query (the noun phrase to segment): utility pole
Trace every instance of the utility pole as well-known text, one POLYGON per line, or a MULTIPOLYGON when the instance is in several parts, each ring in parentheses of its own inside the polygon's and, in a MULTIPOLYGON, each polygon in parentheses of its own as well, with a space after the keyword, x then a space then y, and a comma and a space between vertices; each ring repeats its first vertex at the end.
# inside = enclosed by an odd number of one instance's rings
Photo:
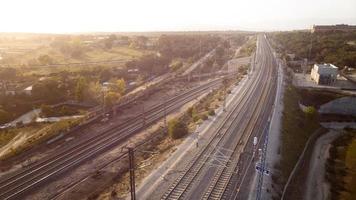
POLYGON ((130 186, 131 200, 136 200, 135 191, 135 178, 134 167, 135 169, 134 162, 134 149, 131 147, 128 148, 129 159, 129 163, 130 179, 130 186))

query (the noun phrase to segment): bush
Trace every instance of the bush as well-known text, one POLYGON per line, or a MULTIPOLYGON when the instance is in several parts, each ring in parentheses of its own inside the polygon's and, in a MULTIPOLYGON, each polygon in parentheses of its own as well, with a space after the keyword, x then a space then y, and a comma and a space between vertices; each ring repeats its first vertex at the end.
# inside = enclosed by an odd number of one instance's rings
POLYGON ((197 112, 195 107, 193 106, 191 107, 187 110, 188 115, 193 118, 195 117, 193 116, 195 116, 197 112))
POLYGON ((208 114, 211 116, 214 116, 215 115, 215 111, 212 109, 210 109, 208 114))
POLYGON ((201 118, 197 115, 196 114, 193 118, 193 121, 196 122, 201 118))
POLYGON ((208 115, 205 113, 206 114, 203 114, 199 117, 203 120, 207 120, 208 119, 208 115))
POLYGON ((44 117, 56 117, 65 116, 69 116, 73 115, 78 114, 78 111, 75 109, 71 108, 67 106, 63 106, 59 108, 54 108, 48 105, 42 105, 41 108, 41 116, 44 117))
POLYGON ((178 139, 184 136, 188 133, 188 129, 187 126, 184 122, 180 121, 177 119, 173 119, 168 122, 168 135, 173 139, 178 139))

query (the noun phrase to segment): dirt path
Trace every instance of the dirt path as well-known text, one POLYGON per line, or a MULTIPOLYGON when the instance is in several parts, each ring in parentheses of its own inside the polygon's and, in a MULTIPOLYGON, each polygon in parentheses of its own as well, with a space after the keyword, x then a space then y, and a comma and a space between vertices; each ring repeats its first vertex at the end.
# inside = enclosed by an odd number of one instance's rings
POLYGON ((334 139, 340 136, 341 131, 332 130, 322 136, 316 141, 311 158, 311 163, 310 161, 308 176, 305 187, 305 193, 304 200, 321 200, 328 199, 329 191, 329 184, 325 180, 325 162, 329 156, 329 152, 330 144, 334 139))

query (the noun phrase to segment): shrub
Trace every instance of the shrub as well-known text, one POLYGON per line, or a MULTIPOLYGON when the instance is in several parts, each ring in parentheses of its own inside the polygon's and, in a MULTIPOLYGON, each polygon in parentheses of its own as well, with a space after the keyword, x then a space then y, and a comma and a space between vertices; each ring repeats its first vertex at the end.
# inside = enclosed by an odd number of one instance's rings
POLYGON ((177 119, 173 119, 168 122, 168 135, 173 139, 178 139, 184 136, 188 133, 188 129, 186 124, 183 122, 177 119))
POLYGON ((187 111, 188 115, 193 118, 194 118, 195 114, 196 116, 196 112, 197 112, 195 107, 194 106, 190 107, 187 111))
POLYGON ((206 114, 203 114, 199 117, 203 120, 207 120, 208 119, 208 115, 205 113, 206 114))
POLYGON ((212 109, 210 109, 208 114, 211 116, 214 116, 215 115, 215 111, 212 109))

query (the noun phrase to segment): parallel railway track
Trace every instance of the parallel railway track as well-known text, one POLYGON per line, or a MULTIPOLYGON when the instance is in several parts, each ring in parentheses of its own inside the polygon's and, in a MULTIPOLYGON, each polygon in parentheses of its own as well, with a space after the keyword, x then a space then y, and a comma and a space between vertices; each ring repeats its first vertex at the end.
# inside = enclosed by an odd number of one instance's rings
MULTIPOLYGON (((241 170, 239 169, 238 164, 241 152, 246 150, 246 147, 252 139, 253 136, 260 136, 263 134, 259 134, 259 130, 265 129, 263 124, 268 120, 270 109, 262 109, 267 107, 272 104, 274 95, 269 95, 270 93, 274 93, 275 82, 271 82, 270 84, 264 86, 262 98, 262 102, 259 103, 254 113, 254 118, 248 122, 248 126, 244 130, 248 132, 239 140, 245 141, 242 146, 236 145, 234 150, 231 154, 229 159, 231 162, 226 162, 226 167, 222 167, 218 169, 213 181, 202 198, 203 199, 229 199, 232 191, 228 191, 228 189, 233 190, 236 188, 231 188, 231 185, 233 185, 234 180, 232 180, 233 175, 237 176, 237 171, 241 170), (259 118, 260 114, 264 117, 259 118), (230 189, 228 187, 230 183, 230 189), (256 132, 256 134, 252 133, 256 132)), ((268 68, 268 77, 272 77, 272 73, 274 69, 268 68)))
POLYGON ((211 184, 206 190, 201 199, 221 199, 224 193, 238 162, 238 158, 251 135, 258 119, 263 109, 263 106, 269 102, 269 93, 272 89, 271 80, 268 79, 272 76, 273 70, 267 67, 266 71, 259 69, 256 81, 247 86, 238 100, 239 104, 235 104, 232 110, 227 116, 207 145, 196 156, 189 165, 187 165, 183 172, 175 181, 161 199, 184 199, 190 188, 194 186, 194 182, 204 170, 207 171, 210 166, 206 166, 209 158, 215 154, 219 146, 232 147, 233 151, 226 153, 229 159, 218 163, 222 166, 218 166, 211 184), (231 134, 237 131, 237 124, 242 123, 239 127, 243 129, 239 137, 231 138, 231 134), (259 97, 259 101, 254 101, 251 112, 249 105, 253 97, 259 97), (257 87, 262 85, 263 90, 259 93, 257 87), (247 121, 242 120, 243 117, 250 117, 247 121), (247 115, 252 112, 251 116, 247 115))
POLYGON ((204 93, 211 88, 221 84, 221 78, 210 82, 201 86, 196 87, 184 93, 167 100, 163 103, 152 107, 145 112, 145 124, 143 124, 143 113, 127 121, 112 128, 104 130, 99 136, 94 137, 84 140, 77 144, 71 147, 58 152, 45 158, 40 161, 29 166, 6 177, 2 177, 0 183, 0 199, 14 199, 22 196, 33 189, 59 174, 66 172, 93 157, 108 150, 126 139, 133 134, 145 128, 145 125, 149 125, 154 123, 164 116, 164 112, 168 113, 176 109, 195 98, 204 93))

